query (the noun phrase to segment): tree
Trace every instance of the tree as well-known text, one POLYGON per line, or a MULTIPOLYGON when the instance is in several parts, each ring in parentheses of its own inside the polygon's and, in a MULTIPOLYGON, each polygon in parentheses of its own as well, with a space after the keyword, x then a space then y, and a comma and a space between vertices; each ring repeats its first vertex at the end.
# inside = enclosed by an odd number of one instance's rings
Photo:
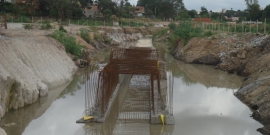
POLYGON ((247 5, 258 4, 258 0, 245 0, 246 4, 247 5))
POLYGON ((263 12, 264 15, 263 20, 265 18, 270 19, 270 4, 266 6, 263 12))
POLYGON ((201 6, 201 10, 200 15, 202 17, 209 17, 209 14, 207 9, 203 6, 202 8, 201 6))
POLYGON ((179 16, 179 12, 182 11, 186 10, 184 5, 183 0, 138 0, 137 5, 137 6, 141 6, 145 7, 148 11, 148 9, 152 11, 153 14, 163 19, 173 18, 178 14, 179 16))
POLYGON ((160 9, 161 9, 164 11, 159 14, 163 17, 161 18, 166 20, 170 18, 174 18, 176 14, 176 12, 173 7, 173 4, 169 2, 163 2, 161 6, 160 5, 160 9))
POLYGON ((103 12, 104 18, 107 20, 111 19, 110 18, 113 14, 111 10, 107 9, 106 8, 103 12))
POLYGON ((111 14, 116 14, 117 13, 116 9, 117 7, 116 3, 115 3, 110 0, 99 0, 98 3, 98 7, 100 11, 104 14, 104 11, 107 9, 111 11, 113 13, 111 14))
POLYGON ((260 11, 260 5, 258 4, 258 0, 245 0, 247 7, 247 9, 249 12, 250 17, 249 15, 250 19, 251 20, 255 21, 259 19, 260 19, 261 15, 260 13, 259 15, 260 11))
POLYGON ((197 14, 196 10, 190 10, 189 12, 188 10, 188 14, 191 18, 195 18, 197 15, 197 14))
POLYGON ((249 5, 249 9, 248 10, 250 13, 250 19, 254 21, 258 20, 258 18, 259 20, 261 16, 260 12, 260 8, 259 4, 251 4, 253 5, 249 5))
POLYGON ((49 2, 50 15, 56 18, 57 19, 61 18, 63 20, 70 18, 77 19, 83 16, 82 13, 82 11, 80 3, 76 0, 47 0, 48 4, 49 2))
POLYGON ((211 19, 214 20, 219 20, 220 18, 220 13, 214 12, 212 12, 211 15, 211 19))
POLYGON ((5 2, 2 3, 1 1, 0 6, 0 12, 7 13, 12 13, 14 8, 13 4, 8 2, 3 3, 5 2))

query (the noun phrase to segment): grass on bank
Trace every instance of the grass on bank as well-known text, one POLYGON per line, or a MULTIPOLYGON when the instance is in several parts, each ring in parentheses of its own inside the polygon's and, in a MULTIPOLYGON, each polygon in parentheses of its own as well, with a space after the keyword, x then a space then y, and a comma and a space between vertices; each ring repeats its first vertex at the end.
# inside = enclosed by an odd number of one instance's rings
POLYGON ((168 42, 169 47, 168 48, 170 52, 174 50, 173 49, 179 44, 180 41, 183 45, 186 45, 191 38, 196 37, 209 37, 213 35, 213 32, 209 31, 205 31, 201 28, 197 27, 194 27, 192 24, 188 23, 182 23, 178 25, 174 24, 176 23, 171 23, 167 26, 169 26, 169 29, 162 29, 158 31, 158 32, 153 35, 153 39, 162 37, 163 36, 167 34, 169 34, 169 44, 168 42), (171 32, 168 32, 169 31, 171 32))
POLYGON ((54 38, 64 45, 66 52, 67 52, 75 56, 75 59, 83 57, 82 56, 82 48, 84 48, 83 46, 77 43, 76 44, 76 39, 74 37, 70 36, 65 33, 61 31, 54 31, 50 36, 54 38))
POLYGON ((31 24, 24 24, 23 28, 24 26, 24 29, 33 29, 33 25, 31 24))
POLYGON ((84 29, 80 29, 80 35, 83 40, 84 40, 89 44, 91 42, 90 35, 89 31, 84 29))

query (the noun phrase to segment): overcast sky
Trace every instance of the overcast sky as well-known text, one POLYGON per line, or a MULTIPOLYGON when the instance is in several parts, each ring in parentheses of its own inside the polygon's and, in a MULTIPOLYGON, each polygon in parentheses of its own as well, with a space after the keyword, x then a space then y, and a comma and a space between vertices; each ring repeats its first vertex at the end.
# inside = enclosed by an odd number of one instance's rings
MULTIPOLYGON (((204 6, 209 10, 207 11, 211 10, 215 12, 220 12, 223 8, 228 9, 234 8, 232 9, 234 10, 238 10, 238 9, 242 10, 246 9, 246 7, 245 0, 183 0, 184 3, 186 8, 189 10, 196 9, 194 10, 200 11, 200 9, 203 5, 204 6)), ((259 3, 262 8, 263 8, 270 4, 270 0, 259 0, 259 3)), ((132 5, 134 4, 135 5, 137 4, 137 0, 129 0, 132 5)))

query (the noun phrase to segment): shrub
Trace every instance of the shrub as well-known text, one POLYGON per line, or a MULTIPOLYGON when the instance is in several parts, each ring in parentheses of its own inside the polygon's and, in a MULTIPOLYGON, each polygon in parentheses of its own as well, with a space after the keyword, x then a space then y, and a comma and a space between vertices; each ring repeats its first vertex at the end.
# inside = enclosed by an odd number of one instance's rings
POLYGON ((52 25, 49 23, 45 23, 41 25, 41 29, 47 30, 52 28, 52 25))
POLYGON ((98 28, 94 26, 91 26, 91 30, 94 32, 97 32, 98 30, 98 28))
POLYGON ((165 33, 169 30, 165 28, 166 29, 161 29, 157 31, 157 32, 153 34, 152 39, 152 40, 161 36, 165 35, 165 33))
POLYGON ((24 24, 24 29, 32 29, 33 27, 33 25, 31 24, 24 24))
POLYGON ((209 37, 213 35, 213 32, 212 31, 208 31, 204 33, 204 37, 205 36, 209 37))
POLYGON ((82 56, 82 50, 80 50, 84 47, 81 45, 76 43, 76 39, 74 37, 66 35, 64 32, 60 31, 54 31, 51 35, 51 37, 55 38, 57 40, 65 46, 65 48, 66 52, 67 52, 77 57, 74 58, 81 58, 82 56))
POLYGON ((59 27, 59 31, 66 33, 67 33, 67 32, 62 25, 59 27))
POLYGON ((182 24, 181 24, 173 31, 173 35, 177 37, 186 44, 190 39, 194 37, 198 37, 203 36, 203 30, 200 28, 195 28, 190 25, 191 24, 184 23, 182 24))
POLYGON ((104 43, 106 44, 110 44, 112 41, 113 40, 107 37, 104 37, 104 43))
POLYGON ((102 39, 102 37, 100 35, 96 34, 94 34, 94 39, 97 41, 101 41, 102 39))
POLYGON ((173 22, 168 25, 171 30, 172 30, 176 29, 177 25, 173 22))
POLYGON ((88 43, 90 43, 91 40, 89 36, 89 31, 84 29, 80 29, 80 36, 88 43))

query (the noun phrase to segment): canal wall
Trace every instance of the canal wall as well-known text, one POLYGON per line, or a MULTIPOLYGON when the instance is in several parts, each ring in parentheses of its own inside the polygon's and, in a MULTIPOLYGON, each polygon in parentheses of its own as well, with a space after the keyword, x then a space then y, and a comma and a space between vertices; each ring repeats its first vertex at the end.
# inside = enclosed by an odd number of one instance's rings
POLYGON ((243 82, 243 84, 239 90, 235 94, 240 100, 248 106, 253 109, 253 113, 252 117, 261 122, 266 127, 258 129, 261 133, 266 134, 270 134, 270 127, 269 129, 270 121, 270 88, 270 35, 250 34, 241 34, 237 35, 231 34, 221 33, 215 35, 211 37, 201 37, 193 38, 185 45, 180 43, 177 47, 173 52, 174 57, 187 63, 202 64, 214 65, 218 69, 226 71, 229 73, 235 73, 242 76, 246 77, 243 82))
POLYGON ((0 38, 0 94, 1 98, 0 105, 0 119, 7 112, 11 109, 16 109, 35 103, 39 97, 47 95, 49 89, 69 82, 72 80, 72 77, 77 68, 74 63, 66 53, 64 47, 57 41, 47 36, 44 35, 48 34, 43 32, 28 31, 24 30, 20 31, 15 30, 11 30, 4 33, 0 38))

